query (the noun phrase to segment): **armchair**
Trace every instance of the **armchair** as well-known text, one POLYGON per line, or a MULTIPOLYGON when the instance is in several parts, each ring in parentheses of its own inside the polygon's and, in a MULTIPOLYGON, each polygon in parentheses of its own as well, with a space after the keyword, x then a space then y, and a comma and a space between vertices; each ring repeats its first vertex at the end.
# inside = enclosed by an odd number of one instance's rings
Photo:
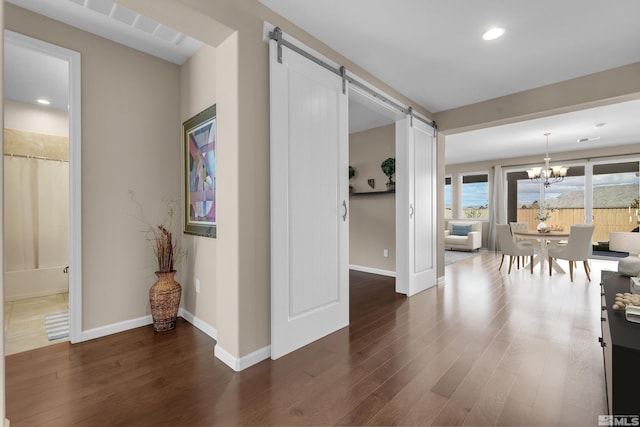
POLYGON ((482 223, 479 221, 457 220, 450 220, 445 231, 445 249, 472 251, 478 249, 482 246, 482 223))

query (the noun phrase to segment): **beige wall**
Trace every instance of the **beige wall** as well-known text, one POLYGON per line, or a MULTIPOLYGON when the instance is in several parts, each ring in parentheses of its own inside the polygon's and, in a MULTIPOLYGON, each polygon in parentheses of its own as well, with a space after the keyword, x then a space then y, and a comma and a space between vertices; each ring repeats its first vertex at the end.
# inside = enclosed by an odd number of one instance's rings
POLYGON ((5 27, 10 30, 49 42, 81 53, 82 71, 82 234, 83 256, 83 331, 148 315, 148 288, 155 280, 154 259, 143 233, 145 226, 140 220, 140 213, 128 196, 132 190, 144 209, 143 214, 151 224, 159 223, 166 214, 165 199, 181 200, 181 170, 178 162, 181 154, 180 109, 179 91, 180 83, 179 67, 172 64, 32 13, 7 3, 5 27))
MULTIPOLYGON (((0 307, 0 349, 2 357, 0 359, 0 422, 4 422, 5 426, 9 423, 5 418, 5 406, 6 402, 5 397, 5 378, 4 323, 4 303, 0 307)), ((4 64, 4 1, 0 0, 0 76, 4 82, 4 64)), ((0 213, 0 239, 4 242, 4 213, 0 213)), ((0 162, 0 188, 4 189, 4 162, 0 162)), ((4 103, 0 108, 0 128, 4 129, 4 103)), ((0 274, 0 295, 4 301, 4 277, 0 274)), ((0 259, 4 261, 4 245, 0 243, 0 259)), ((2 133, 0 136, 0 144, 2 148, 0 152, 4 152, 4 137, 2 133)), ((0 99, 4 99, 3 92, 3 85, 0 85, 0 99)), ((4 271, 4 264, 1 270, 4 271)))
MULTIPOLYGON (((216 327, 216 275, 217 239, 188 235, 184 235, 183 241, 188 252, 183 284, 184 307, 187 311, 211 326, 216 327), (197 279, 200 283, 200 292, 196 294, 195 283, 197 279)), ((217 60, 215 47, 205 45, 181 66, 180 77, 181 122, 185 121, 212 105, 216 103, 216 85, 217 79, 216 66, 217 60)), ((181 159, 184 163, 184 152, 181 159)))
MULTIPOLYGON (((206 0, 185 0, 185 4, 193 8, 169 14, 153 9, 144 0, 124 0, 123 4, 136 10, 150 14, 153 18, 217 47, 218 62, 217 73, 218 82, 217 99, 220 141, 219 164, 219 208, 216 269, 217 301, 216 325, 218 333, 218 345, 234 356, 240 357, 268 346, 270 342, 270 293, 269 148, 268 45, 263 40, 263 23, 267 20, 313 48, 375 84, 415 108, 415 104, 269 10, 256 1, 221 0, 214 3, 206 0), (184 20, 184 16, 193 15, 195 10, 236 33, 220 44, 222 30, 214 29, 210 33, 184 20), (225 61, 224 70, 220 69, 222 50, 228 50, 235 60, 225 61)), ((174 2, 170 2, 169 8, 178 8, 174 2)), ((417 108, 422 114, 429 115, 424 109, 417 108)))
POLYGON ((69 120, 68 113, 63 111, 19 102, 11 100, 4 100, 4 123, 6 128, 65 137, 69 137, 69 120))
POLYGON ((639 98, 640 94, 640 62, 553 84, 437 113, 434 118, 438 124, 439 131, 449 134, 564 113, 639 98))
MULTIPOLYGON (((242 188, 240 182, 241 169, 240 146, 240 106, 238 88, 240 83, 239 62, 239 35, 235 33, 218 46, 218 82, 217 86, 218 94, 219 140, 229 142, 219 145, 219 161, 218 170, 220 177, 218 194, 220 201, 218 237, 218 253, 216 279, 218 284, 216 317, 218 334, 218 345, 238 357, 265 346, 270 342, 268 319, 268 314, 262 313, 244 312, 240 295, 243 287, 250 290, 255 285, 257 298, 264 296, 269 279, 268 272, 263 271, 264 276, 254 284, 241 282, 240 269, 245 268, 254 269, 244 262, 250 262, 249 254, 243 260, 239 235, 242 224, 240 201, 242 188), (249 322, 265 322, 250 335, 241 336, 241 322, 243 317, 248 317, 249 322), (255 347, 241 354, 241 345, 255 347)), ((265 242, 256 242, 256 247, 263 251, 265 242)), ((264 238, 264 234, 258 234, 255 239, 264 238)), ((268 303, 261 308, 268 310, 268 303)), ((253 213, 259 216, 261 212, 253 213)))
MULTIPOLYGON (((444 207, 444 188, 445 166, 445 137, 442 133, 438 132, 436 139, 437 175, 437 183, 436 190, 437 206, 444 207)), ((436 221, 437 225, 436 230, 437 241, 436 266, 436 274, 439 280, 444 277, 444 253, 445 249, 444 244, 444 232, 445 228, 444 209, 439 207, 436 211, 436 221)))
POLYGON ((205 78, 207 74, 215 84, 215 93, 209 93, 198 101, 193 94, 183 97, 183 113, 199 103, 206 105, 211 95, 216 103, 218 142, 217 163, 217 239, 186 238, 193 253, 189 260, 193 275, 188 281, 197 278, 207 281, 207 290, 195 299, 192 294, 185 294, 189 308, 195 307, 196 315, 217 329, 216 349, 221 348, 233 357, 238 357, 268 346, 270 342, 269 292, 268 149, 268 116, 267 85, 266 65, 261 38, 262 23, 250 13, 237 11, 244 6, 227 1, 204 4, 204 12, 176 1, 162 0, 153 3, 142 0, 120 0, 123 5, 193 37, 215 48, 215 69, 193 71, 196 79, 205 78))
MULTIPOLYGON (((352 266, 395 272, 396 268, 395 233, 395 194, 390 193, 364 196, 351 194, 350 199, 350 234, 349 239, 350 257, 349 262, 352 266), (383 249, 389 250, 389 257, 383 257, 383 249)), ((395 124, 351 134, 349 138, 349 164, 356 169, 356 176, 349 182, 354 188, 354 193, 375 192, 386 191, 386 184, 388 180, 380 168, 380 164, 388 157, 395 157, 395 124), (368 179, 375 179, 375 189, 371 188, 367 183, 368 179)))

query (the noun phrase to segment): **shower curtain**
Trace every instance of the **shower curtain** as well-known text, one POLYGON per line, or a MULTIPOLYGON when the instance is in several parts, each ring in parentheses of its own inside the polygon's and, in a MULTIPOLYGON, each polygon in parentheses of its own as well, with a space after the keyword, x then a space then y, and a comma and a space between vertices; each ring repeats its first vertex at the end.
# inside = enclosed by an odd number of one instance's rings
POLYGON ((13 293, 10 272, 21 272, 16 286, 24 288, 24 283, 28 283, 29 290, 16 290, 29 296, 52 293, 57 290, 46 288, 52 286, 60 288, 62 268, 68 264, 68 179, 68 163, 54 160, 31 159, 5 156, 4 162, 5 172, 5 269, 7 275, 7 292, 13 293), (50 279, 46 277, 48 270, 55 276, 50 279))

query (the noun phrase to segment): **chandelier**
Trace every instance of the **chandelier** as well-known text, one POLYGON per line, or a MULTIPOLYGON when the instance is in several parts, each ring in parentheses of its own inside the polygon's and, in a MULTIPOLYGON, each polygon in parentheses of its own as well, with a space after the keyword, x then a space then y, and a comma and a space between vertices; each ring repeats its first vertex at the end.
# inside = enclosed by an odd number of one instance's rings
POLYGON ((540 167, 535 167, 527 170, 528 176, 531 181, 535 183, 543 183, 545 188, 547 188, 553 183, 561 182, 567 174, 568 167, 558 166, 550 167, 550 158, 548 154, 548 142, 550 133, 545 133, 546 141, 546 148, 544 162, 545 160, 545 165, 544 169, 540 167))

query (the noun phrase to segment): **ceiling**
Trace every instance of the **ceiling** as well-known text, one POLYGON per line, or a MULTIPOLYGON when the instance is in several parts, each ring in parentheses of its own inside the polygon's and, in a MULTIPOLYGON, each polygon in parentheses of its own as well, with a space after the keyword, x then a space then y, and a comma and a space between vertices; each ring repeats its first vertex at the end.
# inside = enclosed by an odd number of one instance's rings
MULTIPOLYGON (((109 0, 6 0, 8 2, 51 18, 179 65, 183 63, 202 46, 202 42, 192 39, 184 34, 141 15, 109 0)), ((68 107, 68 67, 67 62, 44 53, 7 43, 5 49, 4 94, 5 98, 21 102, 36 104, 36 99, 45 98, 52 103, 47 107, 66 111, 68 107)))
POLYGON ((184 34, 137 13, 110 0, 5 0, 8 2, 75 27, 177 64, 182 64, 201 47, 202 43, 189 37, 184 34))
MULTIPOLYGON (((625 65, 640 62, 640 3, 636 0, 616 0, 605 2, 598 0, 452 0, 258 0, 433 113, 506 95, 625 65), (506 31, 501 38, 487 43, 481 35, 492 26, 502 26, 506 31)), ((446 142, 446 164, 452 164, 529 155, 543 154, 545 149, 545 132, 551 132, 549 153, 640 142, 640 102, 632 102, 448 136, 446 142), (599 140, 579 144, 577 139, 597 136, 599 140), (604 128, 594 128, 595 123, 607 122, 604 128)))
POLYGON ((6 41, 4 51, 5 58, 4 81, 4 96, 8 99, 25 103, 37 104, 37 99, 47 99, 50 103, 49 107, 58 110, 67 111, 69 102, 69 67, 67 61, 35 50, 25 48, 6 41))
POLYGON ((453 1, 429 0, 259 0, 264 4, 433 113, 510 94, 640 61, 640 2, 633 0, 614 0, 606 2, 599 0, 459 0, 453 1), (493 26, 504 27, 505 35, 491 42, 482 40, 482 34, 493 26))
MULTIPOLYGON (((640 26, 636 22, 640 12, 638 0, 538 0, 458 0, 454 2, 438 0, 258 0, 431 112, 437 112, 640 61, 640 26), (505 36, 490 42, 482 40, 481 34, 494 24, 505 28, 505 36)), ((632 121, 640 114, 638 100, 627 103, 448 136, 445 155, 447 164, 544 153, 544 132, 551 132, 549 153, 585 148, 585 144, 599 147, 640 142, 640 132, 632 121), (600 140, 578 144, 577 139, 600 135, 600 140), (592 128, 595 123, 607 122, 604 128, 592 128)), ((107 0, 6 0, 17 5, 178 64, 183 63, 201 44, 185 35, 107 0)), ((387 112, 373 111, 364 103, 352 99, 350 120, 352 131, 394 122, 387 112)), ((5 73, 5 93, 8 98, 17 83, 7 80, 8 76, 22 76, 24 69, 5 73)), ((21 63, 8 49, 5 70, 21 63)), ((51 68, 29 66, 32 72, 51 68)), ((66 106, 67 100, 56 105, 66 106)))
POLYGON ((553 159, 553 153, 600 148, 640 143, 640 99, 606 106, 526 121, 446 136, 446 163, 451 164, 536 155, 540 155, 541 163, 546 147, 545 133, 550 132, 548 152, 553 159))

